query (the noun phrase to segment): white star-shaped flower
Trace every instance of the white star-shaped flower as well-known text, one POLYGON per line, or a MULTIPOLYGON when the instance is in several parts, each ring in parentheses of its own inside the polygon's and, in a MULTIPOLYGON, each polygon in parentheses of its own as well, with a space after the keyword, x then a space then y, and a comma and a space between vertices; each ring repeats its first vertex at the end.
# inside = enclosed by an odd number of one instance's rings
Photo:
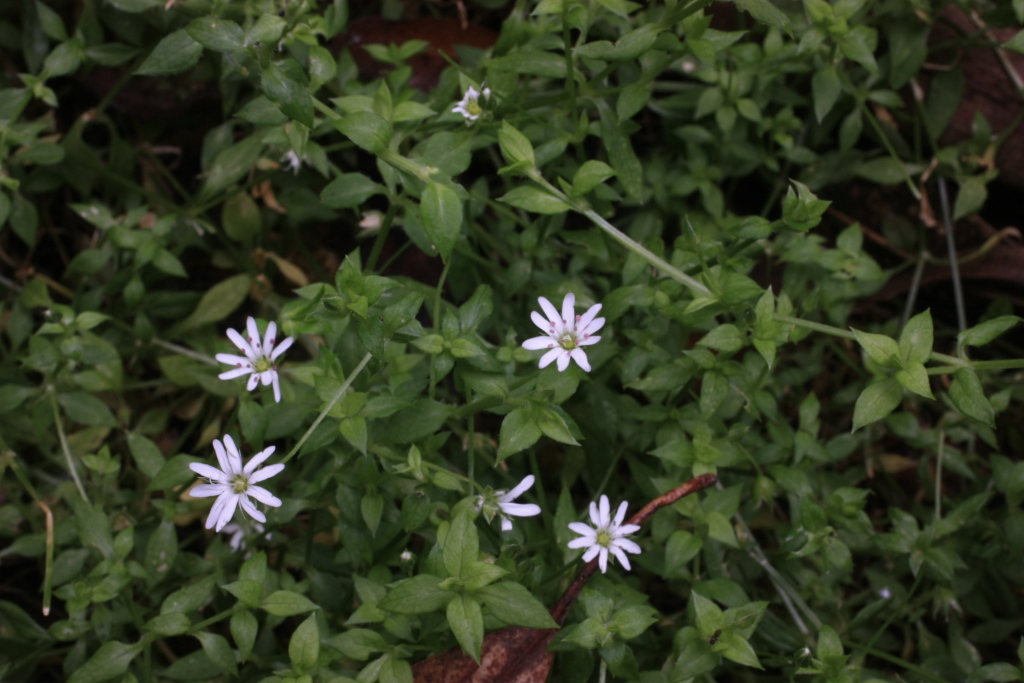
POLYGON ((548 299, 539 296, 538 300, 547 318, 535 311, 531 313, 531 319, 546 335, 528 339, 522 343, 522 347, 529 350, 550 349, 540 359, 539 366, 541 370, 557 359, 557 367, 560 372, 566 370, 572 358, 584 370, 589 372, 591 368, 586 354, 582 347, 597 343, 602 337, 593 335, 605 325, 605 319, 595 317, 603 306, 597 303, 580 316, 574 314, 575 294, 569 293, 563 299, 561 316, 548 299))
POLYGON ((482 511, 489 522, 496 515, 500 518, 502 531, 511 531, 513 527, 510 517, 529 517, 541 514, 541 508, 535 504, 522 504, 512 502, 534 484, 536 478, 532 475, 528 475, 519 484, 509 491, 501 490, 490 492, 479 497, 477 503, 477 509, 482 511))
POLYGON ((606 572, 609 552, 615 555, 626 570, 630 570, 631 566, 625 552, 636 554, 641 552, 640 546, 625 537, 639 530, 641 526, 630 524, 622 525, 629 504, 623 500, 613 521, 610 516, 610 506, 607 496, 601 495, 600 505, 590 502, 590 518, 594 527, 581 522, 573 522, 568 525, 570 530, 582 536, 567 543, 569 548, 588 548, 582 558, 587 563, 599 554, 599 564, 602 574, 606 572))
MULTIPOLYGON (((223 527, 222 531, 229 536, 229 547, 234 551, 245 550, 247 546, 246 537, 249 531, 246 527, 241 524, 232 521, 223 527)), ((257 522, 252 522, 252 530, 257 536, 262 535, 269 540, 270 534, 265 532, 265 527, 261 524, 257 522)))
POLYGON ((294 150, 289 150, 285 155, 281 157, 280 162, 284 164, 285 170, 289 170, 293 172, 294 175, 297 175, 302 166, 303 160, 294 150))
POLYGON ((240 452, 230 436, 225 434, 223 444, 215 438, 213 445, 221 469, 197 462, 190 463, 190 469, 211 482, 197 485, 188 492, 194 497, 208 497, 217 496, 207 520, 206 529, 215 528, 219 532, 230 522, 237 507, 259 523, 266 523, 266 518, 249 499, 249 495, 268 506, 280 507, 283 502, 265 489, 255 484, 275 476, 286 467, 281 463, 258 469, 261 464, 274 453, 275 447, 271 446, 253 456, 243 468, 240 452))
POLYGON ((236 367, 219 375, 220 379, 229 380, 249 374, 248 387, 249 392, 255 389, 261 380, 264 386, 272 384, 276 403, 281 401, 280 384, 277 370, 276 361, 293 343, 293 338, 287 337, 278 344, 276 340, 277 327, 275 322, 269 322, 261 345, 257 324, 252 316, 247 321, 248 338, 244 338, 234 329, 227 329, 227 337, 246 355, 240 356, 224 353, 220 353, 215 356, 218 361, 232 365, 236 367))
POLYGON ((482 95, 485 99, 489 99, 491 92, 490 88, 483 87, 481 91, 476 90, 473 86, 469 86, 463 98, 452 110, 452 112, 461 114, 469 121, 474 121, 478 119, 483 112, 483 108, 479 105, 479 100, 482 95))

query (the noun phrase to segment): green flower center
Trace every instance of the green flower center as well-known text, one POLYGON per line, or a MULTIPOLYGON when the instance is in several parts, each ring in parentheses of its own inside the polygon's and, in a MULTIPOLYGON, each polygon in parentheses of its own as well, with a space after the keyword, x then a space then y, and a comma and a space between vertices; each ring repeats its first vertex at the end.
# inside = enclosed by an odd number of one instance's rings
POLYGON ((482 107, 479 104, 477 99, 470 99, 465 108, 471 115, 475 116, 479 116, 483 111, 482 107))
POLYGON ((559 345, 564 349, 570 351, 578 348, 577 337, 573 332, 566 332, 558 341, 559 345))
POLYGON ((597 544, 601 546, 606 548, 610 547, 613 539, 611 534, 606 530, 602 530, 597 532, 596 538, 597 544))
POLYGON ((250 485, 249 482, 248 477, 243 474, 236 474, 232 480, 232 488, 234 493, 239 494, 244 493, 248 490, 250 485))
POLYGON ((259 358, 254 364, 254 368, 256 373, 262 373, 268 370, 272 369, 273 365, 271 360, 265 356, 259 358))

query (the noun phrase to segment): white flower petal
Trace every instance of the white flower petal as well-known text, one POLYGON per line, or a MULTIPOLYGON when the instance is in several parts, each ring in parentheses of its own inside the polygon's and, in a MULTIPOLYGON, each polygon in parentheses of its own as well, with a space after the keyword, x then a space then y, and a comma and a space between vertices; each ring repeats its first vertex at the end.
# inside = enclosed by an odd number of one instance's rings
POLYGON ((511 531, 513 528, 513 524, 511 520, 505 517, 501 517, 501 528, 503 532, 511 531))
POLYGON ((561 322, 561 319, 557 310, 547 298, 543 297, 538 297, 538 301, 542 309, 550 322, 553 322, 557 324, 561 322))
POLYGON ((254 318, 250 316, 247 320, 248 341, 252 348, 254 353, 258 356, 262 355, 262 352, 259 333, 257 324, 254 318))
POLYGON ((562 354, 565 352, 559 346, 550 350, 542 356, 539 362, 539 368, 542 369, 548 366, 562 354))
POLYGON ((259 522, 266 522, 266 518, 264 514, 257 509, 253 503, 249 500, 247 496, 244 495, 239 497, 239 504, 243 511, 252 518, 259 522))
POLYGON ((251 496, 257 500, 267 505, 274 507, 279 507, 282 505, 282 501, 267 490, 258 486, 251 486, 247 492, 251 496))
POLYGON ((618 547, 612 546, 610 550, 615 556, 626 570, 630 570, 631 566, 627 556, 618 547))
POLYGON ((264 342, 263 353, 268 356, 271 356, 276 340, 277 327, 274 321, 269 322, 264 335, 264 342))
POLYGON ((626 513, 628 508, 628 501, 623 501, 620 505, 615 517, 613 524, 613 526, 617 528, 621 525, 625 518, 626 513))
POLYGON ((606 573, 608 561, 608 549, 600 546, 599 559, 599 566, 602 573, 606 573))
POLYGON ((604 327, 606 318, 598 318, 592 321, 585 327, 580 327, 579 331, 581 335, 592 335, 604 327))
POLYGON ((534 475, 530 474, 525 477, 519 484, 506 494, 501 497, 500 500, 509 501, 514 500, 527 490, 532 487, 535 481, 534 475))
POLYGON ((231 487, 224 484, 199 484, 189 490, 189 495, 196 498, 218 496, 231 491, 231 487))
POLYGON ((617 535, 621 536, 625 536, 636 532, 642 528, 638 525, 631 524, 627 524, 622 526, 616 531, 617 535))
POLYGON ((246 475, 250 475, 256 469, 272 455, 277 448, 274 446, 270 446, 254 455, 244 467, 243 471, 246 475))
POLYGON ((595 304, 582 314, 577 324, 579 332, 583 332, 588 325, 590 325, 602 307, 602 304, 595 304))
POLYGON ((610 524, 610 505, 608 497, 602 494, 599 503, 600 524, 597 526, 606 527, 610 524))
POLYGON ((641 547, 630 539, 619 538, 612 541, 612 548, 619 548, 633 554, 640 554, 642 551, 641 547))
POLYGON ((577 345, 581 347, 595 344, 601 340, 601 336, 590 336, 592 337, 579 338, 577 341, 577 345))
POLYGON ((276 371, 272 370, 267 370, 260 374, 259 376, 264 386, 269 386, 273 381, 276 376, 276 371))
POLYGON ((245 367, 251 362, 246 356, 241 356, 225 353, 216 353, 216 359, 220 362, 236 366, 245 367))
POLYGON ((230 477, 222 471, 203 463, 196 462, 190 463, 189 468, 201 476, 215 482, 219 482, 223 484, 227 484, 230 477))
POLYGON ((598 509, 597 502, 592 501, 589 508, 589 513, 591 521, 595 528, 600 528, 606 524, 602 520, 598 509))
POLYGON ((286 466, 282 463, 278 463, 266 467, 258 471, 252 473, 249 477, 250 484, 254 484, 265 480, 271 478, 281 472, 286 466))
POLYGON ((253 371, 248 367, 243 367, 237 368, 218 374, 218 378, 222 380, 230 380, 250 373, 253 371))
POLYGON ((541 331, 550 336, 553 328, 551 322, 546 319, 539 313, 535 311, 531 311, 531 319, 534 323, 541 331))
POLYGON ((555 340, 549 336, 542 336, 528 339, 521 344, 522 348, 529 350, 539 350, 553 348, 555 347, 555 340))
POLYGON ((574 314, 575 296, 573 293, 567 293, 563 299, 561 317, 562 321, 571 329, 574 323, 575 313, 574 314))
POLYGON ((273 362, 291 347, 294 342, 294 338, 288 337, 283 340, 273 350, 269 357, 273 362))
POLYGON ((243 466, 241 456, 238 448, 230 434, 225 434, 223 438, 224 446, 227 454, 227 458, 230 470, 225 470, 226 473, 234 475, 243 472, 243 466))
POLYGON ((587 372, 591 372, 591 366, 585 351, 579 347, 571 351, 569 355, 577 364, 582 369, 587 372))
POLYGON ((225 503, 219 515, 215 530, 219 533, 223 528, 232 518, 236 509, 241 496, 237 494, 226 494, 217 500, 219 501, 224 499, 225 503))
POLYGON ((567 548, 574 549, 588 547, 600 547, 595 545, 595 538, 580 537, 571 540, 567 544, 567 548))
POLYGON ((257 387, 259 383, 260 375, 254 372, 250 377, 247 384, 247 390, 252 391, 257 387))
POLYGON ((275 400, 276 403, 280 403, 281 398, 280 383, 278 373, 275 372, 273 378, 273 388, 275 400))
POLYGON ((213 445, 219 465, 225 479, 229 478, 229 474, 231 473, 231 462, 221 441, 217 439, 213 439, 213 445))
POLYGON ((596 530, 582 522, 573 522, 568 524, 568 528, 574 532, 580 534, 586 538, 590 539, 592 542, 596 537, 596 530))
POLYGON ((250 361, 255 362, 257 356, 251 346, 240 333, 233 329, 229 328, 226 333, 231 342, 241 350, 250 361))
POLYGON ((218 522, 222 511, 227 503, 228 499, 234 497, 236 494, 229 492, 225 492, 216 499, 213 504, 209 513, 205 527, 207 529, 213 528, 218 522))
POLYGON ((571 352, 567 351, 563 349, 557 349, 563 352, 557 356, 557 366, 559 372, 564 372, 568 367, 570 363, 571 356, 571 352))
POLYGON ((585 553, 582 558, 584 562, 588 562, 598 555, 602 549, 600 545, 592 545, 585 553))
POLYGON ((520 517, 529 517, 539 515, 542 511, 539 505, 533 504, 502 503, 498 505, 502 511, 509 515, 520 517))

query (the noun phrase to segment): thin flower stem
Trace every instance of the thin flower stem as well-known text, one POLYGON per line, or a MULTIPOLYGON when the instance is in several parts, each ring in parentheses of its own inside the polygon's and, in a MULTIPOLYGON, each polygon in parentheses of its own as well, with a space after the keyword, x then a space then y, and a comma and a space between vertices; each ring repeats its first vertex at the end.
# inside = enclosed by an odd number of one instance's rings
POLYGON ((52 511, 49 507, 40 497, 31 482, 18 464, 14 452, 7 449, 5 442, 0 437, 0 450, 4 451, 0 465, 9 467, 36 504, 44 512, 46 521, 46 541, 45 564, 43 587, 43 601, 42 610, 43 616, 48 616, 50 611, 52 588, 52 575, 54 555, 54 523, 52 511))
POLYGON ((468 428, 467 457, 468 461, 467 476, 470 481, 475 481, 475 454, 474 452, 475 446, 474 413, 468 417, 468 428))
POLYGON ((281 463, 287 463, 301 448, 312 433, 319 425, 337 402, 341 399, 357 376, 365 367, 371 359, 373 355, 368 352, 364 356, 360 362, 348 376, 344 382, 316 419, 310 426, 289 453, 282 459, 281 463))
POLYGON ((73 479, 83 500, 87 503, 91 504, 76 470, 74 460, 69 447, 62 423, 54 387, 51 385, 48 390, 56 427, 59 439, 67 464, 69 472, 73 479))
POLYGON ((151 338, 150 343, 173 352, 193 359, 206 364, 219 367, 221 365, 214 358, 180 345, 157 338, 151 338))
MULTIPOLYGON (((441 310, 441 295, 445 281, 455 255, 451 253, 444 267, 434 293, 434 304, 432 313, 433 323, 433 329, 435 333, 440 334, 441 330, 440 312, 441 310)), ((428 395, 433 400, 435 392, 435 374, 434 363, 431 361, 429 373, 429 384, 428 395)))
POLYGON ((963 293, 958 264, 954 232, 954 226, 951 216, 945 178, 939 175, 938 181, 941 207, 946 236, 951 278, 953 285, 959 332, 963 332, 966 328, 966 317, 963 293))
POLYGON ((945 445, 945 438, 944 427, 940 427, 938 437, 938 443, 935 482, 935 523, 940 522, 942 514, 942 473, 945 445))
POLYGON ((387 212, 383 219, 374 242, 371 252, 366 262, 365 271, 373 271, 386 241, 387 236, 398 210, 400 197, 389 203, 387 212))
MULTIPOLYGON (((889 616, 872 637, 867 644, 862 646, 858 645, 859 651, 851 654, 850 658, 851 666, 855 666, 862 661, 867 653, 872 652, 872 648, 900 611, 898 608, 892 610, 889 616)), ((903 601, 898 607, 902 607, 908 603, 921 583, 925 572, 919 572, 915 580, 903 601)))
POLYGON ((201 631, 211 625, 231 616, 238 608, 237 604, 236 606, 228 609, 194 625, 189 629, 189 633, 196 633, 201 631))

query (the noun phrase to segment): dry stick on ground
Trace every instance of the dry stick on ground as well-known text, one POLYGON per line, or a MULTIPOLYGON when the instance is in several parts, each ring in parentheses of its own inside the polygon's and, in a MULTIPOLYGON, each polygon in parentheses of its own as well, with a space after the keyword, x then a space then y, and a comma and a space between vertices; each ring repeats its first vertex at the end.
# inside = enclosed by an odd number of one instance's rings
MULTIPOLYGON (((413 668, 415 683, 541 683, 547 679, 554 656, 547 648, 560 628, 536 629, 515 626, 504 628, 487 635, 483 640, 480 666, 457 647, 416 664, 413 668)), ((714 474, 706 474, 695 478, 652 501, 629 519, 626 524, 642 525, 656 510, 673 503, 685 496, 713 485, 718 481, 714 474)), ((550 610, 552 617, 561 626, 582 589, 599 567, 596 556, 581 569, 563 595, 550 610)))

